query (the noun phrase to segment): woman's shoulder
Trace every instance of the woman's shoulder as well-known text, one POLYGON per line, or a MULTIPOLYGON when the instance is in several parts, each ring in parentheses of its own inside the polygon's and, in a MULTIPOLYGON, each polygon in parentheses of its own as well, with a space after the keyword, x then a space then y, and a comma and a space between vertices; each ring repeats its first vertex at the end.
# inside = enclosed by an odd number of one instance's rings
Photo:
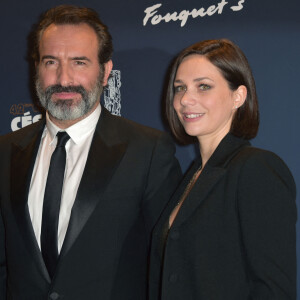
POLYGON ((251 146, 248 146, 243 148, 238 152, 236 156, 236 160, 243 164, 258 165, 270 165, 279 166, 283 167, 288 168, 282 158, 278 156, 278 155, 271 151, 251 146))
POLYGON ((293 176, 290 170, 284 161, 278 155, 271 151, 258 148, 252 146, 248 146, 241 149, 236 156, 232 161, 232 165, 238 166, 240 175, 240 177, 247 178, 248 181, 254 181, 261 180, 266 182, 271 181, 272 178, 278 180, 295 189, 295 184, 293 176))

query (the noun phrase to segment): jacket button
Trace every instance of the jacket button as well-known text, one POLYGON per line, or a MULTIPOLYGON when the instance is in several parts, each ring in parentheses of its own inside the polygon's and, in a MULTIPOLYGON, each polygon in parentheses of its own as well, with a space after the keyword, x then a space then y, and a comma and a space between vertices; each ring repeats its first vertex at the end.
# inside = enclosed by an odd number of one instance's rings
POLYGON ((170 275, 169 278, 169 282, 172 283, 176 283, 178 279, 178 275, 174 273, 170 275))
POLYGON ((181 234, 177 231, 172 231, 170 235, 170 236, 172 240, 176 240, 179 239, 180 235, 181 234))
POLYGON ((60 298, 59 294, 55 292, 53 292, 49 295, 49 299, 52 300, 56 300, 60 298))

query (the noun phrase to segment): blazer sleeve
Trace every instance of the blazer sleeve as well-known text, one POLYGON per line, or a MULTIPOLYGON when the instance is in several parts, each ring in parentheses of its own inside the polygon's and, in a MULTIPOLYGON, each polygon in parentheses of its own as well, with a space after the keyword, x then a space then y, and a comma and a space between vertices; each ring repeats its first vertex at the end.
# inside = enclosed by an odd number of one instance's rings
POLYGON ((271 152, 263 151, 258 151, 247 159, 240 173, 238 191, 238 208, 241 227, 241 233, 251 289, 251 299, 275 300, 296 299, 296 222, 297 218, 296 203, 296 189, 294 180, 288 168, 280 158, 271 152))
POLYGON ((175 146, 168 134, 162 133, 157 139, 154 147, 153 148, 150 166, 147 179, 147 185, 144 193, 143 202, 144 219, 146 220, 146 224, 147 230, 151 231, 158 219, 163 209, 166 205, 177 186, 182 176, 181 169, 177 159, 175 157, 175 146))
POLYGON ((0 299, 6 299, 6 265, 5 246, 5 235, 4 226, 1 213, 1 209, 0 212, 0 299))

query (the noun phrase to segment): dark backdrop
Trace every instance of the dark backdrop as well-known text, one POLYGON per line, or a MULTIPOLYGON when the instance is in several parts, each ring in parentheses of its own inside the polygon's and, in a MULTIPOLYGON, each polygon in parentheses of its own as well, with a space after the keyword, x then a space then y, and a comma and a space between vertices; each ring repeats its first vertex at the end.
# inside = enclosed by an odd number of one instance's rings
MULTIPOLYGON (((96 10, 102 19, 109 27, 113 38, 115 51, 113 58, 115 74, 110 83, 110 89, 105 92, 106 103, 114 103, 117 108, 115 112, 135 121, 160 129, 167 130, 161 108, 164 83, 168 67, 172 59, 181 49, 199 40, 226 37, 237 43, 245 53, 251 65, 256 81, 260 106, 261 122, 259 134, 252 142, 255 146, 271 150, 283 158, 291 170, 299 188, 300 174, 300 154, 299 124, 300 102, 299 96, 300 64, 299 56, 300 50, 300 3, 296 0, 283 1, 277 0, 165 0, 150 1, 146 0, 111 0, 107 1, 93 0, 71 0, 67 3, 90 7, 96 10), (174 21, 164 18, 167 13, 177 12, 181 19, 195 8, 201 16, 194 18, 190 15, 185 22, 181 20, 174 21), (146 18, 146 8, 152 17, 146 18)), ((0 131, 1 135, 29 124, 39 119, 39 112, 31 105, 35 98, 32 81, 32 69, 27 59, 28 35, 41 13, 52 6, 65 3, 58 0, 2 0, 1 5, 1 17, 0 21, 1 39, 0 55, 1 59, 0 69, 1 91, 0 131)), ((177 154, 184 172, 190 164, 198 150, 191 146, 183 147, 177 146, 177 154)), ((300 257, 300 238, 297 239, 298 257, 300 257)), ((300 286, 298 282, 298 299, 300 299, 300 286)), ((300 270, 300 259, 298 259, 298 274, 300 270)), ((297 202, 299 207, 300 198, 298 194, 297 202)))

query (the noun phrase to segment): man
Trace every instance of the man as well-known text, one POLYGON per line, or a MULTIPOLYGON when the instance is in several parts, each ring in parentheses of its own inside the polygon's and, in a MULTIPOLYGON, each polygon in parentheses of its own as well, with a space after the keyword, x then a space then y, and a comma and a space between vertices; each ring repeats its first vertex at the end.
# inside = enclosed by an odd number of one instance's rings
POLYGON ((147 271, 147 260, 151 230, 180 177, 180 168, 174 156, 174 147, 165 134, 113 115, 99 105, 101 90, 107 83, 112 66, 111 56, 112 50, 111 37, 95 12, 89 9, 63 5, 49 10, 42 18, 37 29, 34 56, 36 67, 36 89, 41 103, 47 112, 46 119, 0 138, 0 158, 1 170, 0 201, 1 206, 0 233, 0 299, 38 299, 107 300, 146 299, 147 271))

